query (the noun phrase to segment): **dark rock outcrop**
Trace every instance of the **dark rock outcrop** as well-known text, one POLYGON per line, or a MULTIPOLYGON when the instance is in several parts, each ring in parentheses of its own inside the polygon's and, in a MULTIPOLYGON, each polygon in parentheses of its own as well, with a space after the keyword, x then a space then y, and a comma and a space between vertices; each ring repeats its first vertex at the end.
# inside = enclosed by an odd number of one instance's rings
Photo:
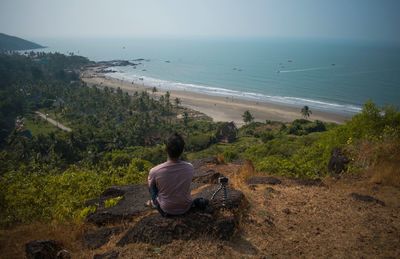
POLYGON ((217 158, 215 157, 209 157, 207 158, 199 159, 191 161, 191 163, 193 166, 195 170, 195 171, 200 169, 206 165, 211 164, 218 164, 217 158))
POLYGON ((93 258, 94 259, 114 259, 118 258, 119 254, 119 252, 115 251, 108 251, 108 252, 101 254, 95 254, 93 258))
POLYGON ((86 202, 86 206, 93 205, 97 205, 98 209, 93 213, 89 214, 86 219, 87 222, 93 223, 97 225, 104 225, 104 224, 117 222, 125 220, 130 221, 134 215, 138 215, 143 212, 149 210, 149 208, 145 206, 145 202, 149 199, 149 195, 148 186, 144 185, 136 185, 116 186, 108 188, 98 199, 94 199, 86 202), (104 207, 104 202, 111 198, 120 197, 118 196, 122 196, 122 199, 114 206, 107 208, 104 207))
POLYGON ((108 242, 110 240, 111 236, 122 232, 123 228, 121 227, 112 227, 108 228, 102 228, 95 230, 88 231, 84 233, 83 240, 85 246, 91 249, 96 249, 102 246, 108 242))
POLYGON ((325 186, 321 179, 293 179, 293 183, 297 185, 310 186, 321 186, 319 187, 325 186))
POLYGON ((222 176, 223 175, 213 170, 209 170, 205 171, 197 170, 195 173, 193 180, 194 183, 213 184, 217 184, 218 182, 218 178, 222 176))
MULTIPOLYGON (((243 213, 239 208, 243 201, 244 196, 241 192, 228 187, 228 198, 225 202, 225 207, 222 203, 223 199, 222 191, 215 195, 214 199, 209 201, 209 206, 204 210, 193 208, 184 215, 176 216, 163 217, 156 213, 143 218, 125 234, 117 244, 119 246, 123 246, 130 243, 142 242, 160 245, 169 243, 176 239, 184 240, 197 238, 204 235, 225 240, 230 238, 234 233, 237 228, 239 213, 243 213)), ((219 185, 212 185, 203 189, 201 192, 194 196, 194 198, 201 197, 210 199, 213 193, 218 189, 219 185)))
MULTIPOLYGON (((96 65, 101 66, 99 65, 108 67, 117 66, 134 66, 138 65, 137 63, 133 63, 127 60, 113 60, 109 61, 100 61, 96 63, 98 64, 96 65)), ((134 60, 132 61, 136 61, 138 60, 134 60)))
POLYGON ((214 184, 218 183, 218 178, 223 175, 220 174, 220 173, 213 170, 207 168, 207 165, 213 164, 217 164, 217 159, 214 157, 211 157, 207 158, 195 160, 191 162, 194 168, 194 173, 193 181, 191 186, 191 190, 201 187, 202 185, 209 184, 214 184))
POLYGON ((266 176, 253 176, 255 177, 250 177, 250 178, 246 180, 246 182, 248 185, 263 184, 268 184, 272 185, 281 184, 281 180, 278 179, 278 178, 266 176))
POLYGON ((372 203, 376 203, 382 206, 385 206, 385 203, 382 201, 371 196, 367 195, 363 195, 356 193, 351 193, 350 195, 354 200, 366 202, 372 203))
POLYGON ((197 238, 205 234, 214 236, 223 239, 228 239, 233 235, 235 228, 235 221, 233 216, 216 219, 209 213, 189 212, 183 216, 169 217, 163 217, 157 213, 144 218, 128 231, 117 244, 117 246, 123 246, 130 243, 142 242, 157 245, 161 245, 171 243, 173 240, 178 239, 185 240, 197 238))
POLYGON ((27 243, 25 246, 26 257, 29 259, 46 259, 63 258, 65 259, 70 258, 70 254, 62 247, 61 243, 54 240, 35 240, 27 243))
POLYGON ((233 121, 231 122, 226 122, 224 123, 217 129, 216 138, 218 142, 229 143, 230 143, 236 140, 238 130, 236 126, 233 121))
POLYGON ((334 148, 332 151, 331 157, 329 162, 328 165, 328 170, 331 174, 336 175, 337 175, 345 171, 346 167, 350 160, 347 158, 339 148, 334 148))

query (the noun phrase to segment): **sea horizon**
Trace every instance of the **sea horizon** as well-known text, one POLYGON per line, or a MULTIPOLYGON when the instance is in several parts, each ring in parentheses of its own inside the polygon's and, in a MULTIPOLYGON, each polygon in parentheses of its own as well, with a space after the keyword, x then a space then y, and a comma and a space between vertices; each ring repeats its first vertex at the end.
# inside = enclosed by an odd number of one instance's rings
POLYGON ((400 106, 400 78, 399 47, 395 45, 375 42, 366 42, 323 39, 310 40, 302 39, 267 39, 263 38, 235 39, 158 39, 154 38, 124 39, 36 39, 40 44, 48 46, 44 51, 68 53, 85 56, 94 61, 117 60, 129 60, 137 66, 111 67, 115 72, 106 75, 116 78, 166 90, 176 90, 191 91, 210 95, 281 104, 296 107, 308 106, 312 109, 347 115, 353 115, 359 112, 366 101, 371 100, 381 106, 388 105, 400 106))

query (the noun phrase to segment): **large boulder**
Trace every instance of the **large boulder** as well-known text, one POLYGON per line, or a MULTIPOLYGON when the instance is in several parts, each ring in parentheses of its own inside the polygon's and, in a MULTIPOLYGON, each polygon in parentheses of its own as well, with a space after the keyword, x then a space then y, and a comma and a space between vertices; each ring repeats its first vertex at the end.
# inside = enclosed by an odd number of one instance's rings
POLYGON ((185 216, 169 217, 163 217, 157 213, 151 215, 142 219, 123 236, 116 246, 123 246, 130 243, 135 243, 139 242, 148 243, 156 245, 161 245, 171 243, 173 240, 178 239, 183 240, 194 239, 206 234, 214 236, 223 239, 229 239, 233 234, 235 230, 235 221, 233 216, 216 219, 210 214, 206 213, 193 212, 183 215, 185 216))
POLYGON ((334 148, 332 151, 331 157, 328 164, 328 170, 331 174, 336 175, 337 175, 345 171, 346 167, 350 160, 347 158, 339 148, 334 148))
POLYGON ((228 143, 235 141, 237 136, 238 130, 236 126, 233 121, 231 122, 226 122, 224 123, 217 129, 216 138, 219 142, 228 143))
MULTIPOLYGON (((160 245, 169 243, 176 239, 184 240, 197 238, 206 235, 210 237, 226 240, 230 238, 235 233, 240 216, 244 211, 240 209, 244 197, 243 193, 228 187, 228 198, 223 204, 223 192, 221 191, 211 200, 207 208, 203 210, 197 208, 193 208, 183 215, 175 216, 163 217, 157 213, 155 213, 143 218, 135 225, 127 231, 117 244, 119 246, 123 246, 127 244, 141 242, 160 245)), ((200 197, 210 199, 213 194, 219 187, 218 185, 212 185, 205 188, 193 198, 200 197)))
POLYGON ((98 225, 103 225, 109 223, 114 223, 122 221, 128 221, 132 219, 132 217, 140 214, 150 209, 144 205, 149 198, 149 193, 147 185, 143 184, 138 185, 114 186, 107 189, 103 193, 99 198, 88 201, 86 202, 86 206, 95 205, 99 208, 93 213, 92 213, 87 216, 86 221, 98 225), (114 206, 107 208, 105 206, 105 201, 112 198, 116 198, 117 197, 122 197, 122 199, 114 206))

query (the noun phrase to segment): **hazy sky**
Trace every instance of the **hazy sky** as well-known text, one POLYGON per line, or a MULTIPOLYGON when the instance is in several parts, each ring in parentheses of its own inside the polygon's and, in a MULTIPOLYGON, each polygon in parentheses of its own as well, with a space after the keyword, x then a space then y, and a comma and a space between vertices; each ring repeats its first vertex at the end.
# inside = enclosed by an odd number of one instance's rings
POLYGON ((167 36, 190 37, 194 36, 247 37, 288 37, 343 38, 382 41, 391 41, 400 42, 400 0, 243 0, 126 0, 0 0, 0 32, 28 38, 53 37, 118 37, 167 36))

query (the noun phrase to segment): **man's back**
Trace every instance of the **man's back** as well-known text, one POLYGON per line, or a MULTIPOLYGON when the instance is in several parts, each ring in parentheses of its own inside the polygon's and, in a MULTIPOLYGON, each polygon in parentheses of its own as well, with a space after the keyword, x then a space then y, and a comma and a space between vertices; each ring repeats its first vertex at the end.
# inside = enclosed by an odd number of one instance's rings
POLYGON ((194 173, 193 166, 189 163, 180 160, 174 161, 168 160, 168 161, 151 169, 148 178, 149 186, 155 184, 158 190, 158 195, 157 200, 162 210, 169 214, 176 215, 185 213, 190 208, 192 201, 190 193, 190 185, 192 181, 194 173))

